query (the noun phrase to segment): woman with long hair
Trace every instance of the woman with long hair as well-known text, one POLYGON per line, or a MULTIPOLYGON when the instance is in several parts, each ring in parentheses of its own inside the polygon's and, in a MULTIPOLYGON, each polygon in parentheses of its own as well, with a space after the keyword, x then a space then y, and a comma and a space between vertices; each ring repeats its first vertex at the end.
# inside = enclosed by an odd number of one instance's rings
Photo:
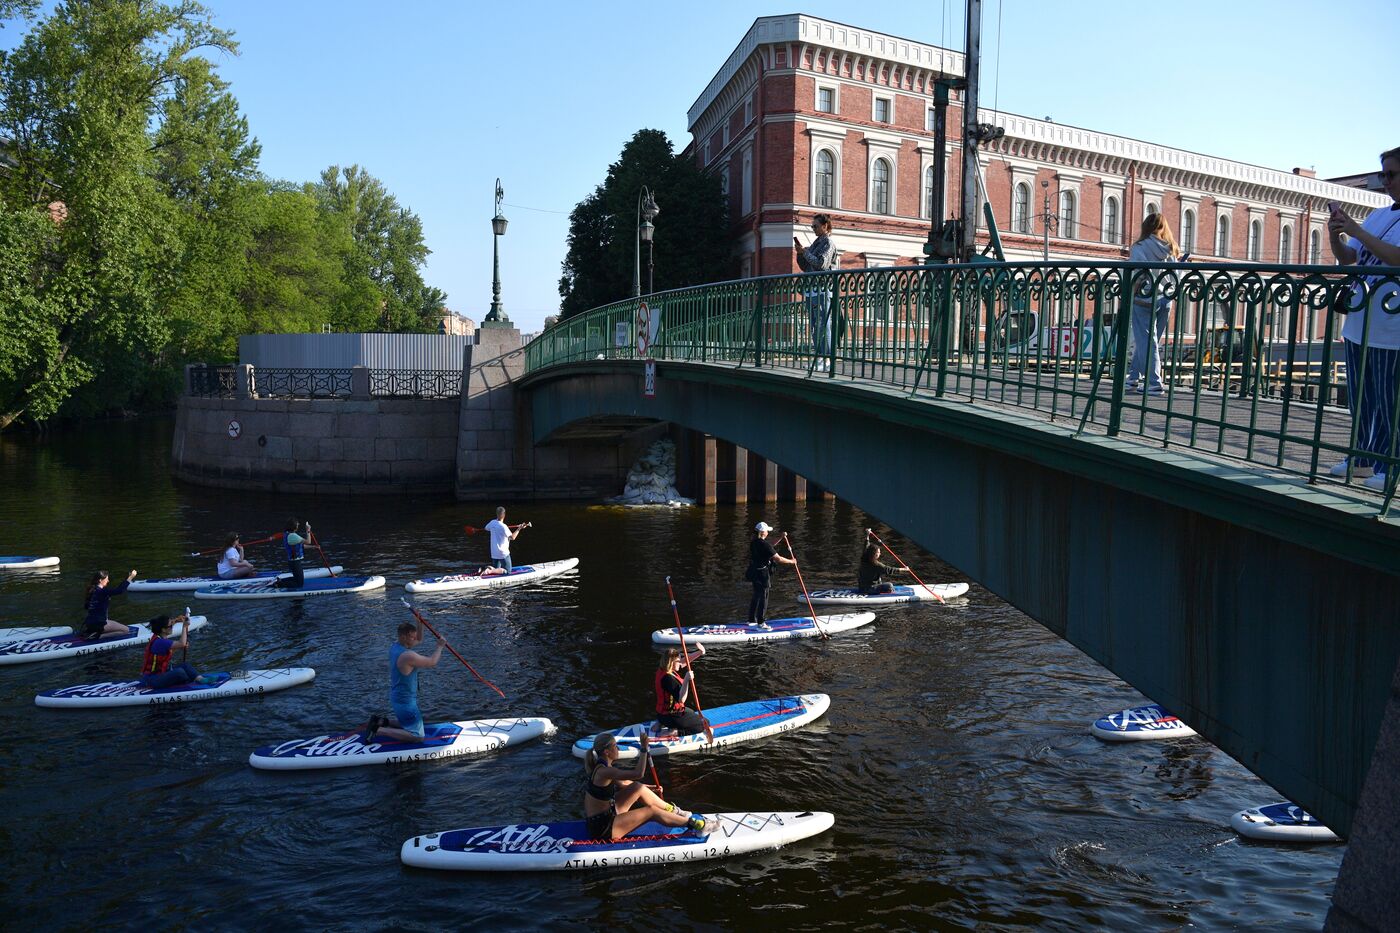
POLYGON ((623 769, 615 766, 618 753, 615 737, 610 733, 601 733, 594 738, 593 748, 586 753, 584 761, 586 774, 584 809, 586 826, 590 838, 608 840, 621 838, 648 822, 654 821, 670 827, 685 826, 693 832, 703 833, 707 822, 703 816, 693 814, 665 801, 641 780, 649 764, 648 738, 644 733, 640 737, 640 751, 632 769, 623 769))
POLYGON ((109 576, 105 570, 96 571, 90 579, 85 591, 84 606, 86 613, 82 634, 83 638, 91 640, 110 634, 128 634, 129 626, 107 619, 111 597, 124 593, 138 573, 133 568, 123 583, 108 588, 109 576))
POLYGON ((880 546, 872 542, 868 542, 861 555, 858 571, 857 589, 862 596, 894 592, 893 583, 882 582, 882 577, 886 574, 906 572, 901 568, 893 567, 882 563, 879 559, 882 553, 880 546))
MULTIPOLYGON (((1146 374, 1148 395, 1164 395, 1162 379, 1161 342, 1167 330, 1171 299, 1162 294, 1165 277, 1175 281, 1176 272, 1150 269, 1136 273, 1131 315, 1133 346, 1127 381, 1128 391, 1137 391, 1146 374)), ((1152 212, 1143 219, 1140 238, 1131 246, 1130 262, 1159 264, 1178 261, 1180 251, 1168 223, 1160 213, 1152 212)))
POLYGON ((684 665, 687 669, 682 673, 683 654, 680 649, 670 648, 661 656, 654 681, 654 688, 658 721, 662 727, 673 730, 680 735, 689 735, 707 731, 711 725, 700 713, 687 705, 694 679, 691 664, 705 654, 704 644, 697 644, 696 649, 684 654, 684 665))

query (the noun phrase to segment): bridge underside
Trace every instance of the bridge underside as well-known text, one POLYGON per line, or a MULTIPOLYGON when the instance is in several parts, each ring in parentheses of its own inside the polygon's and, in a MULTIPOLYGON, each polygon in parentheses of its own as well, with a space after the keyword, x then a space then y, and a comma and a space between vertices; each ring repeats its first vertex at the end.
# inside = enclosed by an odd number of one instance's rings
POLYGON ((757 371, 691 364, 660 364, 656 399, 643 399, 639 364, 599 362, 552 368, 524 380, 535 441, 568 435, 569 426, 656 419, 703 431, 780 463, 893 526, 1060 635, 1148 696, 1180 714, 1192 727, 1343 835, 1349 833, 1400 655, 1400 579, 1393 573, 1397 539, 1394 526, 1333 508, 1316 491, 1286 492, 1258 473, 1105 437, 1074 437, 1064 428, 964 402, 946 403, 757 371))

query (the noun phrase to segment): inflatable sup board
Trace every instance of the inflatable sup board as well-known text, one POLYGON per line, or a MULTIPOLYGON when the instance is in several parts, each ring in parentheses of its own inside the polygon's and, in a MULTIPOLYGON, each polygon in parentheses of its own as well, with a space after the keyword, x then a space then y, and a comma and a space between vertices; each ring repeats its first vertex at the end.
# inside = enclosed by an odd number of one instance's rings
POLYGON ((60 559, 55 556, 44 557, 32 556, 0 556, 0 570, 15 569, 33 569, 56 566, 60 564, 60 559))
MULTIPOLYGON (((965 595, 969 589, 969 584, 968 583, 933 584, 926 588, 920 585, 896 585, 891 593, 862 595, 854 588, 812 590, 809 594, 812 605, 851 605, 870 606, 925 601, 947 600, 965 595)), ((807 597, 799 593, 797 597, 800 604, 805 604, 807 597)))
MULTIPOLYGON (((195 591, 199 589, 222 584, 247 583, 265 580, 290 578, 290 573, 273 571, 264 571, 239 580, 224 580, 215 575, 192 576, 171 578, 135 579, 128 587, 129 592, 195 591)), ((323 567, 304 570, 305 579, 315 579, 329 577, 332 570, 337 574, 343 573, 343 567, 335 566, 328 570, 323 567)))
MULTIPOLYGON (((820 626, 810 617, 798 617, 768 620, 767 628, 741 623, 684 627, 686 644, 701 643, 707 645, 750 643, 813 637, 844 632, 866 625, 875 619, 875 614, 869 611, 817 616, 820 626)), ((651 637, 654 644, 679 645, 681 640, 676 628, 653 631, 651 637)))
POLYGON ((1153 704, 1124 710, 1098 719, 1091 726, 1091 732, 1095 736, 1106 741, 1119 742, 1171 739, 1194 736, 1196 732, 1160 705, 1153 704))
POLYGON ((54 626, 52 627, 17 627, 0 629, 0 644, 8 644, 13 642, 33 639, 56 638, 73 634, 73 629, 68 626, 54 626))
POLYGON ((194 597, 204 599, 256 599, 295 598, 367 591, 384 588, 386 582, 383 576, 357 576, 345 575, 339 576, 307 579, 303 588, 277 588, 275 579, 250 582, 237 581, 208 586, 195 590, 194 597))
MULTIPOLYGON (((128 647, 145 646, 153 635, 144 625, 132 625, 126 635, 108 635, 96 640, 87 640, 78 635, 55 636, 27 639, 0 643, 0 665, 8 665, 83 656, 128 647)), ((188 624, 192 632, 208 624, 205 616, 192 616, 188 624)), ((171 638, 178 637, 184 623, 173 625, 171 638)))
POLYGON ((245 671, 207 675, 216 678, 212 683, 192 683, 160 689, 149 689, 137 681, 111 682, 79 685, 41 692, 35 697, 36 706, 57 708, 86 708, 170 704, 273 692, 310 682, 316 676, 312 668, 292 668, 245 671))
MULTIPOLYGON (((664 729, 655 721, 610 730, 616 738, 620 760, 635 758, 639 750, 638 739, 643 729, 647 733, 650 751, 654 758, 690 752, 709 752, 724 747, 752 741, 800 727, 822 716, 830 706, 830 698, 823 693, 761 700, 706 709, 705 714, 711 725, 715 740, 711 745, 703 733, 679 736, 664 729)), ((577 740, 571 749, 575 757, 582 758, 592 749, 594 738, 590 736, 577 740)))
POLYGON ((555 733, 555 726, 548 718, 513 718, 426 724, 424 741, 408 743, 378 738, 366 746, 362 733, 345 732, 292 740, 256 749, 249 757, 249 764, 255 768, 275 770, 322 769, 431 760, 483 753, 555 733))
POLYGON ((1276 842, 1340 842, 1341 838, 1301 808, 1291 803, 1281 802, 1238 812, 1231 817, 1231 827, 1241 835, 1252 839, 1276 842))
POLYGON ((407 592, 415 594, 426 594, 455 591, 492 589, 521 585, 542 580, 562 574, 576 567, 579 562, 577 558, 569 558, 564 560, 517 566, 510 573, 490 572, 493 568, 482 568, 475 572, 465 572, 413 581, 405 585, 407 592))

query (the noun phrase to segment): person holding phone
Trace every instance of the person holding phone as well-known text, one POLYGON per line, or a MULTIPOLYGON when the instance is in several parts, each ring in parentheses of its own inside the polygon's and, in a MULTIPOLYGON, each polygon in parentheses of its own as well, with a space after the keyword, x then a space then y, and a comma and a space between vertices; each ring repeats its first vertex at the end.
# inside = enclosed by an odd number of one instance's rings
MULTIPOLYGON (((1157 396, 1165 394, 1162 378, 1161 343, 1167 329, 1171 300, 1163 294, 1165 278, 1175 281, 1176 272, 1151 269, 1137 273, 1131 315, 1133 345, 1126 385, 1127 391, 1137 391, 1143 379, 1147 380, 1146 394, 1157 396)), ((1152 212, 1143 219, 1140 238, 1131 246, 1130 261, 1141 263, 1166 263, 1179 261, 1180 251, 1168 223, 1160 213, 1152 212)))
MULTIPOLYGON (((830 283, 819 280, 805 292, 808 306, 812 351, 816 359, 816 368, 823 371, 828 368, 831 349, 830 283)), ((836 252, 830 238, 832 227, 830 215, 821 213, 814 216, 811 228, 816 238, 810 246, 804 248, 795 235, 793 239, 797 263, 802 272, 824 272, 836 268, 836 252)))
MULTIPOLYGON (((1363 274, 1351 283, 1343 308, 1349 310, 1342 328, 1348 383, 1356 388, 1348 393, 1348 402, 1356 427, 1357 449, 1378 457, 1359 456, 1339 462, 1330 469, 1331 476, 1345 477, 1349 471, 1369 488, 1383 490, 1388 466, 1380 457, 1393 457, 1396 439, 1390 431, 1400 385, 1400 313, 1388 313, 1384 307, 1397 303, 1397 282, 1363 274)), ((1393 204, 1373 210, 1361 224, 1344 212, 1336 202, 1329 203, 1329 249, 1341 265, 1370 266, 1400 266, 1400 146, 1381 153, 1379 177, 1393 204)))

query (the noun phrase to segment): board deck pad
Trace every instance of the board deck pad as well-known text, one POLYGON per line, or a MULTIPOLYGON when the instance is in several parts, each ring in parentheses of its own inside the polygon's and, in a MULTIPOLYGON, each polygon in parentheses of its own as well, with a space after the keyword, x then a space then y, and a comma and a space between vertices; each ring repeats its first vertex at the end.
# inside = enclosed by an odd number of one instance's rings
MULTIPOLYGON (((686 752, 708 752, 795 729, 820 717, 829 709, 830 699, 825 693, 767 699, 705 709, 705 716, 710 722, 716 740, 712 745, 702 733, 679 735, 663 727, 655 720, 608 731, 616 737, 620 760, 635 758, 639 750, 638 740, 644 729, 647 734, 651 755, 659 757, 686 752)), ((578 739, 571 749, 575 757, 582 758, 593 748, 594 736, 578 739)))
POLYGON ((409 593, 422 594, 478 589, 493 589, 521 585, 546 579, 565 573, 575 568, 579 562, 577 558, 569 558, 564 560, 516 566, 508 573, 485 573, 487 568, 416 580, 409 583, 404 587, 409 593))
POLYGON ((294 598, 376 590, 385 587, 385 579, 381 576, 364 576, 342 575, 340 576, 307 579, 303 588, 279 588, 274 580, 247 582, 234 581, 201 588, 195 591, 196 598, 211 599, 251 599, 294 598))
MULTIPOLYGON (((741 623, 696 626, 683 628, 686 643, 702 643, 706 645, 742 643, 754 643, 801 638, 819 637, 823 634, 834 635, 874 622, 875 614, 869 611, 817 616, 816 622, 809 616, 767 620, 767 628, 741 623)), ((679 644, 681 639, 675 628, 653 631, 652 642, 659 644, 679 644)))
POLYGON ((90 708, 169 704, 274 692, 309 682, 315 677, 315 671, 310 668, 287 668, 212 674, 215 680, 205 683, 190 683, 159 689, 146 688, 139 680, 77 685, 42 692, 36 696, 36 705, 54 708, 90 708))
POLYGON ((402 742, 378 738, 367 746, 362 733, 349 731, 291 740, 258 748, 248 758, 253 767, 276 770, 324 769, 376 764, 393 764, 479 754, 552 734, 557 730, 548 718, 523 717, 435 723, 425 724, 425 739, 419 742, 402 742))

